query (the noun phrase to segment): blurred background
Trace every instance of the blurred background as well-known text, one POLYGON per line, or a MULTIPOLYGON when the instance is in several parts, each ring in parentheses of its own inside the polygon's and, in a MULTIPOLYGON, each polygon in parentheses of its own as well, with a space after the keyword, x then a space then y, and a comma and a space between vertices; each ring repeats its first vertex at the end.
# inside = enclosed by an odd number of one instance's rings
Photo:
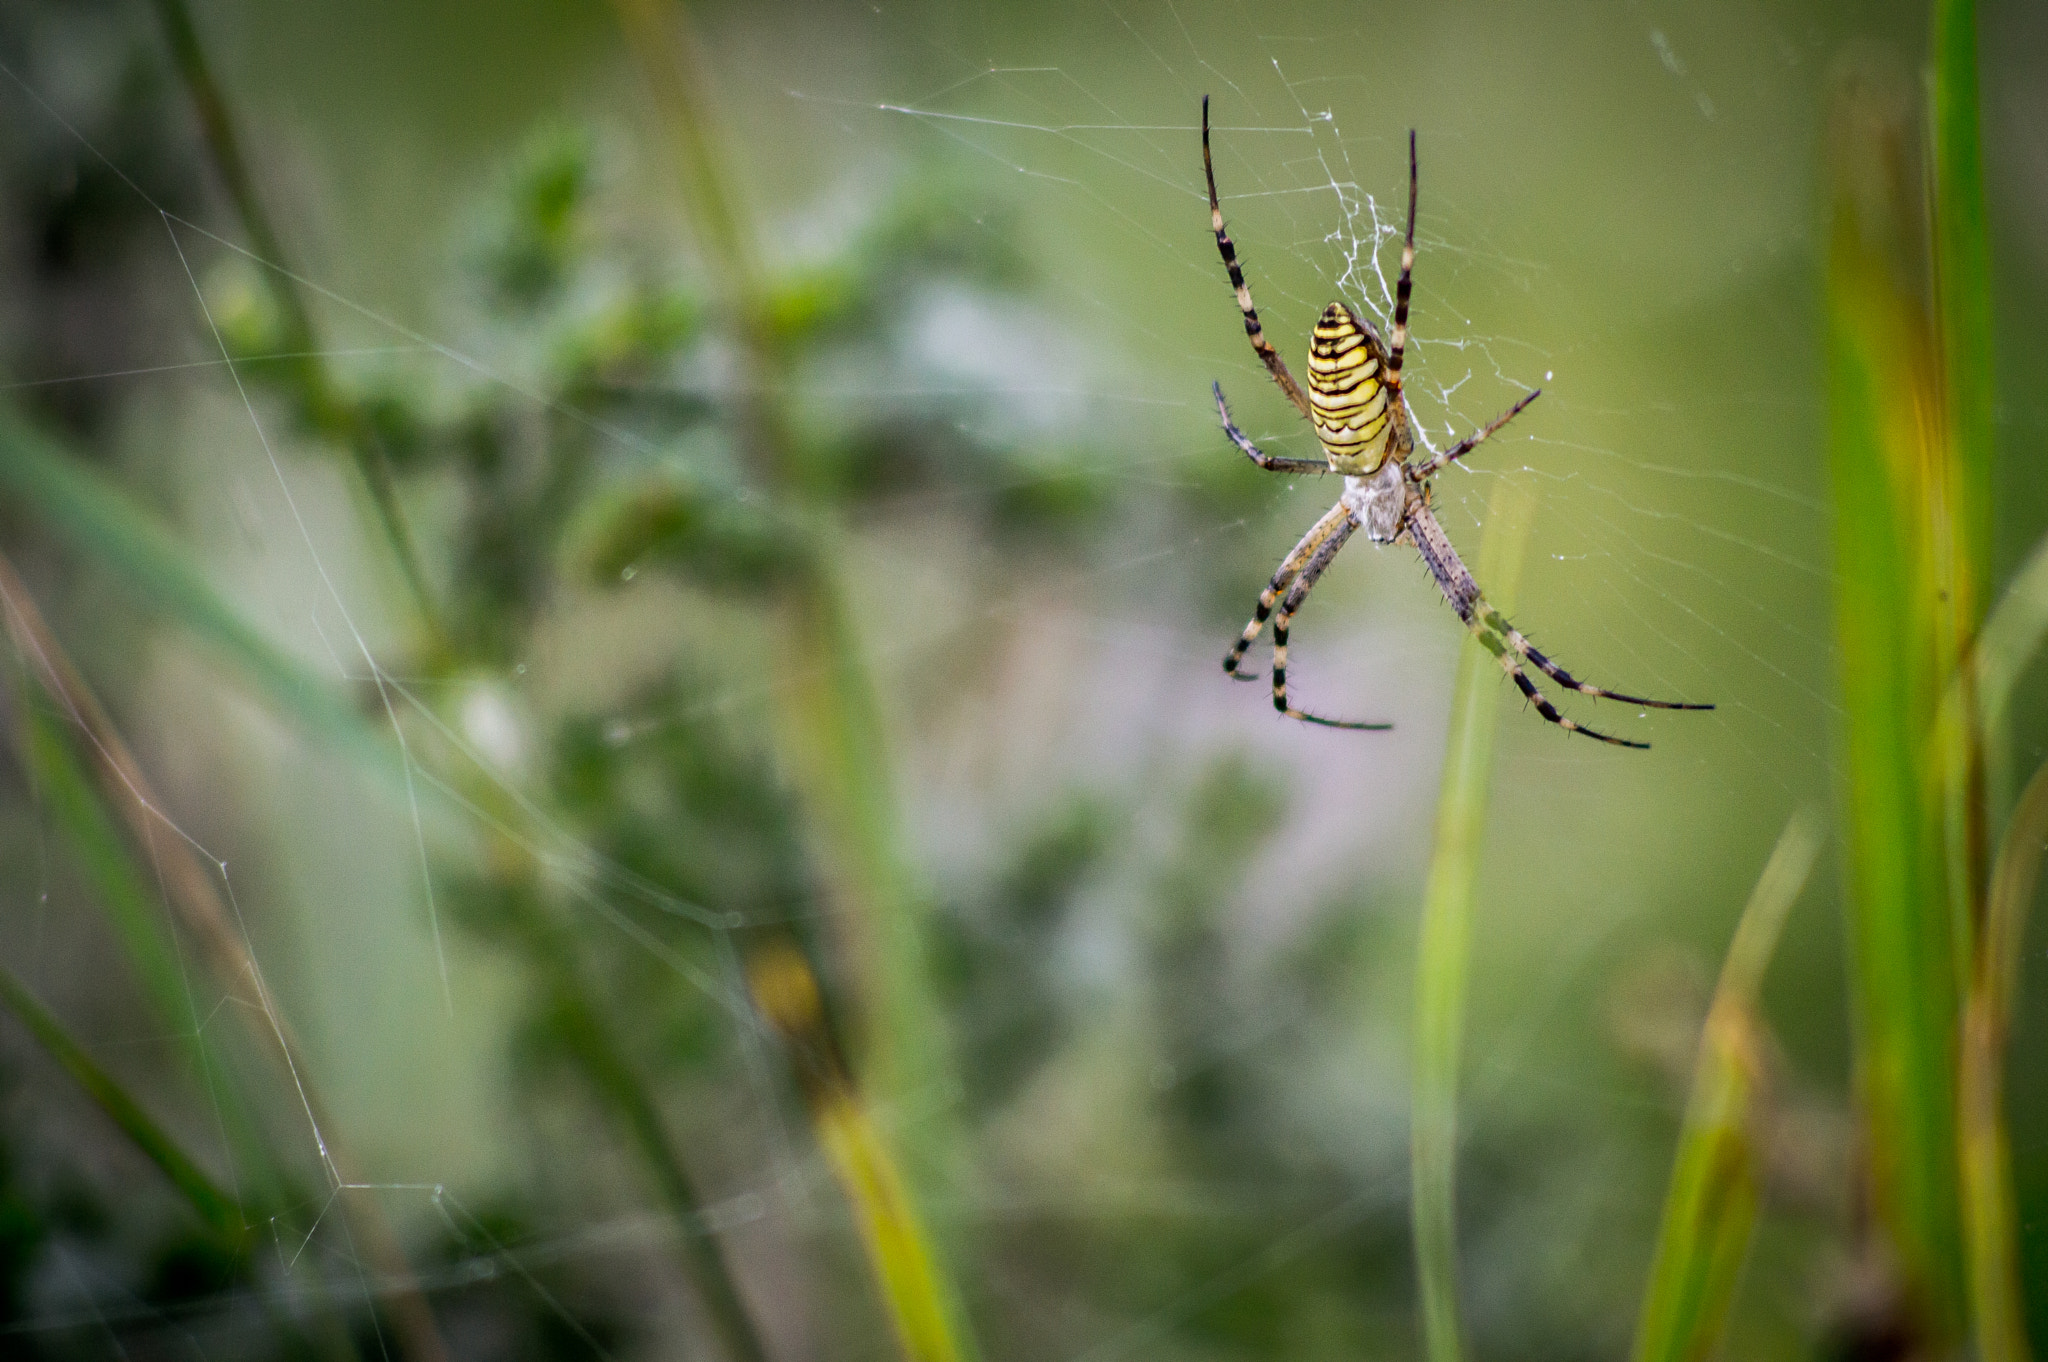
MULTIPOLYGON (((0 506, 11 642, 0 810, 0 957, 26 997, 0 1020, 0 1352, 21 1357, 895 1357, 846 1180, 845 1139, 895 1151, 943 1315, 988 1358, 1419 1356, 1409 1236, 1409 1065, 1417 928, 1461 628, 1410 550, 1353 544, 1294 625, 1290 680, 1310 708, 1396 727, 1356 734, 1293 725, 1216 665, 1279 559, 1340 489, 1251 469, 1217 431, 1210 381, 1268 451, 1309 458, 1315 442, 1250 351, 1207 225, 1197 115, 1212 96, 1216 180, 1268 334, 1293 363, 1330 298, 1384 317, 1399 256, 1407 129, 1418 130, 1421 190, 1409 400, 1438 449, 1540 385, 1542 400, 1437 484, 1437 513, 1470 562, 1504 480, 1534 495, 1516 622, 1594 684, 1719 705, 1710 715, 1562 706, 1653 751, 1604 748, 1545 725, 1506 684, 1477 896, 1461 1095, 1460 1222, 1467 1330, 1481 1357, 1618 1357, 1630 1347, 1701 1018, 1735 920, 1787 816, 1839 784, 1822 371, 1823 124, 1845 62, 1917 102, 1928 18, 1914 5, 774 4, 83 2, 0 10, 0 406, 19 451, 0 506)), ((1835 1345, 1860 1296, 1839 875, 1824 852, 1763 986, 1777 1101, 1764 1216, 1728 1329, 1727 1356, 1808 1357, 1835 1345)), ((1981 11, 1984 143, 1998 332, 1994 581, 2048 523, 2048 482, 2029 473, 2048 415, 2048 15, 1999 3, 1981 11)), ((2047 1004, 2022 990, 2009 1077, 2018 1226, 2034 1336, 2048 1336, 2047 1004)), ((2048 741, 2048 695, 2030 681, 2014 701, 2012 765, 2031 771, 2048 741)))

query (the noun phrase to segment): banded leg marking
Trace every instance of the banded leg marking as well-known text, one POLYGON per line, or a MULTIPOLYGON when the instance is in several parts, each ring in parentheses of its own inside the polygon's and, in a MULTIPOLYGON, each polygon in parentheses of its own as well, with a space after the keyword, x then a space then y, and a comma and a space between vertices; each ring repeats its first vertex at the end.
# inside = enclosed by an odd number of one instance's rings
POLYGON ((1274 621, 1274 657, 1272 678, 1274 707, 1284 716, 1305 722, 1340 729, 1367 731, 1383 731, 1394 727, 1390 722, 1347 721, 1332 719, 1293 707, 1288 700, 1286 674, 1288 644, 1287 640, 1292 618, 1343 545, 1358 526, 1347 513, 1325 542, 1315 549, 1288 593, 1274 621))
POLYGON ((1248 339, 1274 379, 1305 418, 1311 415, 1308 400, 1277 351, 1265 337, 1232 241, 1226 232, 1213 172, 1209 127, 1209 97, 1204 95, 1202 105, 1202 140, 1204 164, 1213 232, 1243 317, 1248 339))
POLYGON ((1613 691, 1582 682, 1547 657, 1492 607, 1482 602, 1487 626, 1501 636, 1515 652, 1560 685, 1588 696, 1659 709, 1704 711, 1715 709, 1713 704, 1705 703, 1661 701, 1613 691))
POLYGON ((1236 447, 1261 469, 1272 471, 1311 473, 1328 473, 1333 471, 1329 465, 1327 459, 1315 460, 1269 455, 1260 450, 1233 422, 1219 383, 1211 383, 1224 432, 1236 447))
POLYGON ((1584 685, 1550 661, 1489 604, 1427 506, 1417 505, 1410 509, 1407 526, 1420 555, 1447 600, 1477 639, 1499 662, 1506 673, 1543 718, 1564 729, 1616 745, 1646 750, 1649 744, 1619 738, 1588 728, 1561 714, 1521 668, 1517 659, 1525 659, 1563 686, 1588 695, 1663 708, 1709 709, 1713 706, 1649 701, 1584 685))
POLYGON ((1388 361, 1388 382, 1391 387, 1400 388, 1412 288, 1412 273, 1415 256, 1414 238, 1418 179, 1415 130, 1411 129, 1409 138, 1410 166, 1410 194, 1401 268, 1396 287, 1395 308, 1388 361))
POLYGON ((1540 396, 1541 389, 1534 389, 1482 429, 1469 436, 1454 446, 1424 463, 1410 468, 1409 475, 1416 482, 1426 481, 1441 469, 1465 454, 1494 434, 1540 396))
POLYGON ((1240 638, 1223 660, 1223 669, 1233 680, 1256 681, 1256 674, 1240 674, 1239 667, 1243 657, 1258 637, 1281 595, 1293 582, 1309 559, 1337 529, 1340 521, 1349 522, 1349 511, 1340 503, 1318 521, 1287 555, 1260 596, 1254 615, 1243 631, 1240 638))

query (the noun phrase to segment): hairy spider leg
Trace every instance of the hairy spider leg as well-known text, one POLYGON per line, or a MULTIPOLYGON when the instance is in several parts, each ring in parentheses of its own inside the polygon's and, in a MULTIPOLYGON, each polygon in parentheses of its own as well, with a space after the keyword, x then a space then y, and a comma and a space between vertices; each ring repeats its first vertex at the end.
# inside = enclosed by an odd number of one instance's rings
POLYGON ((1286 677, 1289 627, 1293 616, 1300 608, 1320 577, 1359 524, 1341 503, 1337 509, 1343 516, 1323 543, 1314 550, 1287 594, 1274 621, 1274 656, 1272 676, 1274 708, 1286 717, 1328 727, 1352 730, 1387 730, 1393 727, 1392 723, 1335 720, 1294 708, 1288 701, 1286 677))
POLYGON ((1534 389, 1486 426, 1425 463, 1411 466, 1408 471, 1411 480, 1420 483, 1428 480, 1444 467, 1462 456, 1494 434, 1534 401, 1541 394, 1541 389, 1534 389))
POLYGON ((1334 471, 1326 459, 1306 459, 1268 455, 1262 451, 1234 424, 1219 383, 1211 383, 1223 429, 1228 439, 1257 466, 1264 470, 1294 473, 1329 473, 1334 471))
POLYGON ((1214 235, 1243 316, 1245 329, 1251 344, 1276 382, 1305 417, 1309 415, 1308 400, 1277 351, 1265 337, 1231 239, 1226 232, 1213 172, 1209 130, 1209 97, 1204 95, 1202 105, 1202 138, 1204 167, 1214 235))
MULTIPOLYGON (((1223 659, 1223 670, 1235 680, 1256 681, 1256 674, 1244 674, 1239 671, 1241 661, 1260 633, 1279 599, 1300 573, 1305 563, 1343 526, 1352 523, 1348 507, 1339 503, 1316 523, 1287 555, 1259 597, 1255 613, 1238 640, 1223 659)), ((1351 532, 1346 528, 1343 538, 1351 532)))
MULTIPOLYGON (((1523 656, 1557 680, 1558 670, 1523 640, 1489 604, 1431 512, 1425 505, 1411 506, 1407 525, 1420 554, 1446 599, 1479 642, 1493 654, 1505 672, 1544 719, 1564 729, 1614 745, 1645 750, 1650 744, 1615 737, 1582 725, 1560 713, 1515 661, 1523 656)), ((1567 675, 1559 682, 1581 692, 1586 689, 1567 675)))
POLYGON ((1409 135, 1410 192, 1401 268, 1397 283, 1395 305, 1387 370, 1389 386, 1398 390, 1401 385, 1401 374, 1408 332, 1407 326, 1412 288, 1412 274, 1415 257, 1414 239, 1418 182, 1415 130, 1411 129, 1409 135))

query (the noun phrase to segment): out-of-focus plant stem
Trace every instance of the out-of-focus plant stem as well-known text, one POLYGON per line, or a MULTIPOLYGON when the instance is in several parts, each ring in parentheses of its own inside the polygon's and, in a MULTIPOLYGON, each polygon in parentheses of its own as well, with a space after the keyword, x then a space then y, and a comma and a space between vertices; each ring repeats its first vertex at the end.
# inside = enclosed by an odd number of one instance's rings
POLYGON ((1764 1024, 1757 1013, 1757 993, 1788 913, 1806 883, 1821 843, 1815 816, 1803 809, 1789 820, 1737 924, 1702 1031, 1685 1117, 1664 1208, 1633 1354, 1635 1362, 1702 1362, 1714 1353, 1746 1257, 1760 1199, 1758 1172, 1763 1139, 1756 1127, 1766 1081, 1764 1024))
POLYGON ((1929 123, 1932 275, 1936 326, 1941 345, 1950 491, 1957 592, 1948 602, 1960 643, 1955 679, 1962 724, 1941 724, 1948 777, 1951 893, 1968 890, 1956 913, 1968 947, 1959 1075, 1958 1133, 1971 1317, 1979 1355, 1986 1362, 2024 1362, 2029 1355, 2017 1263, 2017 1224, 2003 1101, 2003 1068, 2024 923, 2048 829, 2048 767, 2034 776, 2013 812, 1987 892, 1982 875, 1989 832, 1986 763, 1977 754, 2007 750, 1998 713, 1977 703, 1976 595, 1966 589, 1989 576, 1990 480, 1995 451, 1990 254, 1985 204, 1974 0, 1935 0, 1929 123))
POLYGON ((2009 1145, 2003 1112, 2006 1051, 2026 924, 2048 838, 2048 764, 2042 765, 2027 783, 2008 822, 1992 877, 1977 952, 1977 971, 1965 1004, 1960 1075, 1960 1133, 1963 1191, 1969 1254, 1971 1302, 1978 1353, 1983 1362, 2025 1362, 2029 1358, 2017 1250, 2017 1222, 2009 1145))
MULTIPOLYGON (((836 516, 800 477, 781 378, 789 358, 775 331, 769 287, 720 137, 702 60, 684 6, 653 0, 613 0, 629 45, 654 103, 684 202, 712 275, 719 282, 741 352, 731 410, 745 457, 791 518, 803 527, 781 589, 781 658, 775 685, 784 760, 797 777, 810 820, 822 834, 820 849, 838 919, 856 931, 850 949, 863 993, 861 1085, 866 1101, 944 1107, 952 1085, 940 1011, 930 993, 925 948, 924 902, 905 857, 881 712, 837 574, 836 516)), ((944 1116, 924 1119, 906 1149, 913 1191, 952 1177, 953 1148, 944 1116)), ((927 1254, 923 1269, 952 1350, 972 1352, 971 1338, 960 1296, 927 1254)), ((879 1132, 864 1126, 879 1151, 879 1132)))
POLYGON ((248 1023, 257 1050, 272 1059, 305 1115, 361 1257, 380 1279, 377 1284, 400 1351, 413 1362, 443 1362, 448 1357, 429 1307, 386 1219, 361 1178, 354 1175, 335 1123, 328 1115, 289 1023, 281 1013, 216 888, 188 842, 155 824, 163 807, 141 767, 51 630, 10 562, 0 554, 0 618, 17 653, 28 660, 36 681, 78 728, 103 803, 126 819, 132 845, 149 848, 151 865, 174 912, 200 944, 213 975, 230 990, 254 987, 262 1004, 260 1010, 228 1009, 248 1023))
MULTIPOLYGON (((1941 724, 1942 697, 1956 681, 1973 636, 1981 588, 1968 509, 1975 472, 1959 463, 1945 414, 1942 352, 1922 300, 1919 231, 1926 214, 1911 163, 1907 102, 1859 70, 1837 92, 1830 141, 1833 165, 1826 294, 1830 464, 1835 514, 1836 624, 1843 703, 1843 788, 1852 1015, 1872 1206, 1902 1273, 1910 1325, 1938 1353, 1958 1343, 1968 1318, 1956 1103, 1961 1003, 1970 978, 1981 801, 1976 723, 1941 724)), ((1975 719, 1968 694, 1958 712, 1975 719)))
MULTIPOLYGON (((944 1096, 951 1083, 939 1011, 930 994, 925 967, 923 901, 904 855, 881 712, 837 574, 836 518, 798 476, 781 377, 788 358, 772 324, 770 294, 739 199, 740 190, 724 159, 704 73, 684 7, 655 0, 613 0, 630 46, 653 98, 686 207, 743 349, 732 407, 745 455, 802 530, 782 592, 783 655, 776 683, 785 760, 800 779, 808 813, 823 833, 822 856, 842 918, 860 934, 851 949, 865 994, 861 1077, 868 1096, 893 1103, 944 1096)), ((926 1122, 927 1137, 912 1143, 911 1163, 925 1177, 938 1176, 945 1165, 944 1139, 928 1133, 944 1121, 926 1122)))
POLYGON ((433 596, 407 524, 386 452, 358 406, 339 395, 321 355, 311 314, 288 256, 255 189, 227 97, 214 76, 184 0, 154 0, 175 66, 193 101, 203 135, 216 170, 241 221, 253 255, 261 262, 285 323, 280 345, 313 422, 339 437, 350 451, 410 593, 433 642, 438 646, 443 638, 433 596))
POLYGON ((150 1159, 222 1241, 240 1245, 250 1229, 238 1205, 112 1076, 99 1066, 56 1017, 10 972, 0 967, 0 1000, 136 1147, 150 1159))
POLYGON ((852 1081, 826 1022, 818 982, 801 950, 784 941, 757 951, 749 967, 749 983, 758 1009, 783 1037, 820 1145, 854 1213, 879 1294, 887 1307, 905 1362, 961 1362, 963 1355, 950 1295, 938 1272, 926 1233, 895 1162, 852 1081))
POLYGON ((751 1316, 735 1284, 715 1235, 703 1216, 701 1200, 648 1087, 625 1061, 624 1049, 590 999, 601 995, 576 970, 574 944, 551 932, 557 948, 547 954, 558 968, 552 991, 559 1023, 585 1074, 624 1123, 661 1186, 662 1194, 677 1225, 680 1245, 711 1321, 731 1362, 766 1362, 768 1356, 751 1316))
MULTIPOLYGON (((1461 1035, 1469 958, 1473 894, 1481 850, 1499 702, 1499 664, 1474 638, 1459 653, 1431 864, 1425 892, 1418 951, 1411 1139, 1412 1221, 1427 1356, 1431 1362, 1458 1362, 1464 1353, 1457 1280, 1455 1175, 1458 1138, 1456 1112, 1461 1035)), ((1477 573, 1498 609, 1512 613, 1535 497, 1522 480, 1502 479, 1491 499, 1477 573)))

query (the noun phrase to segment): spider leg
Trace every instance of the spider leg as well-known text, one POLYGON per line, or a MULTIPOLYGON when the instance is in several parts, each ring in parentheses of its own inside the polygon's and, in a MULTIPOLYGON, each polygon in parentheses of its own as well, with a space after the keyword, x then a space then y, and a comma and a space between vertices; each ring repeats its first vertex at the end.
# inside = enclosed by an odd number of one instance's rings
POLYGON ((1333 471, 1326 459, 1305 459, 1268 455, 1259 449, 1233 422, 1219 383, 1211 383, 1225 434, 1256 466, 1269 471, 1312 473, 1328 473, 1333 471))
MULTIPOLYGON (((1426 504, 1410 508, 1407 526, 1420 555, 1448 601, 1477 640, 1496 658, 1507 674, 1544 719, 1562 728, 1613 745, 1646 750, 1650 744, 1618 738, 1586 727, 1561 714, 1521 668, 1516 659, 1525 656, 1555 678, 1559 673, 1491 607, 1426 504)), ((1566 674, 1561 683, 1585 691, 1566 674)), ((1586 691, 1591 694, 1611 696, 1609 691, 1586 691)))
POLYGON ((1540 395, 1541 389, 1531 391, 1486 426, 1425 463, 1412 467, 1408 470, 1411 481, 1422 482, 1433 476, 1443 467, 1458 459, 1495 433, 1534 401, 1540 395))
POLYGON ((1213 232, 1243 317, 1246 332, 1251 344, 1277 383, 1305 418, 1311 416, 1308 400, 1277 351, 1265 337, 1231 239, 1226 232, 1213 172, 1209 130, 1209 98, 1205 95, 1202 102, 1202 140, 1204 165, 1213 232))
POLYGON ((1487 626, 1501 636, 1514 651, 1560 685, 1590 697, 1612 699, 1623 703, 1663 709, 1704 711, 1716 708, 1712 703, 1678 702, 1657 700, 1616 692, 1581 682, 1548 658, 1496 611, 1481 602, 1487 626))
POLYGON ((1418 180, 1415 131, 1411 129, 1409 138, 1410 166, 1410 194, 1401 268, 1396 287, 1395 307, 1387 367, 1387 385, 1398 390, 1401 384, 1401 373, 1407 337, 1407 326, 1412 288, 1412 271, 1415 258, 1414 236, 1418 180))
POLYGON ((1255 641, 1283 592, 1291 585, 1309 559, 1350 515, 1348 509, 1339 503, 1313 526, 1283 560, 1266 588, 1261 592, 1254 615, 1243 631, 1240 638, 1223 660, 1224 671, 1235 680, 1255 681, 1258 675, 1240 673, 1239 666, 1245 654, 1255 641))
POLYGON ((1393 727, 1392 723, 1335 720, 1301 710, 1289 704, 1286 681, 1287 639, 1291 621, 1320 577, 1358 525, 1341 503, 1337 509, 1344 517, 1333 526, 1328 536, 1308 557, 1274 620, 1273 696, 1275 709, 1287 717, 1318 725, 1349 730, 1387 730, 1393 727))

